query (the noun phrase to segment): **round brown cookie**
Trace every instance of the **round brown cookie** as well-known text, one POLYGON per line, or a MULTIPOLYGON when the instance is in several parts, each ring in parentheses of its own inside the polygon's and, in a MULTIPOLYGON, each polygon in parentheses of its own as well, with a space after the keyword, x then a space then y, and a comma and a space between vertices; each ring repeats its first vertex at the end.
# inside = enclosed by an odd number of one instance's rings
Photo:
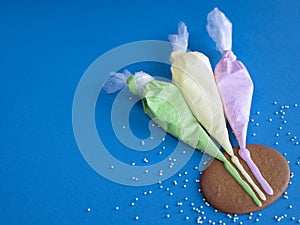
MULTIPOLYGON (((258 211, 268 206, 278 199, 283 194, 287 187, 290 179, 290 172, 288 164, 284 157, 278 151, 266 146, 254 144, 251 144, 246 147, 251 153, 251 157, 261 172, 264 177, 273 189, 274 193, 271 197, 265 193, 267 200, 262 202, 262 207, 258 207, 236 181, 230 175, 225 169, 219 160, 214 160, 205 171, 202 172, 200 183, 202 193, 207 202, 216 209, 222 212, 232 214, 243 214, 258 211)), ((261 188, 247 165, 238 155, 239 146, 234 148, 235 155, 239 157, 240 161, 244 168, 255 182, 259 188, 261 188)), ((229 159, 228 155, 225 153, 223 154, 229 159)))

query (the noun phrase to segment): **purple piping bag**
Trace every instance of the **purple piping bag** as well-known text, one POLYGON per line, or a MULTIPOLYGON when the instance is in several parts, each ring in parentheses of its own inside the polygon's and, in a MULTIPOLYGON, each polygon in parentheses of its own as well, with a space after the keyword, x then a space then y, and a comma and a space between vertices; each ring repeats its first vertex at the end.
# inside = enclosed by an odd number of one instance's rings
POLYGON ((247 70, 243 63, 237 60, 236 57, 232 51, 232 25, 231 23, 222 12, 216 8, 209 13, 207 18, 208 22, 207 26, 207 30, 210 36, 216 43, 218 50, 222 53, 222 58, 216 66, 214 72, 216 81, 224 108, 225 114, 228 121, 236 137, 240 147, 239 154, 241 157, 247 164, 265 192, 270 195, 273 195, 273 190, 265 179, 252 159, 249 151, 246 147, 246 143, 247 131, 250 113, 251 104, 253 92, 253 83, 247 70))

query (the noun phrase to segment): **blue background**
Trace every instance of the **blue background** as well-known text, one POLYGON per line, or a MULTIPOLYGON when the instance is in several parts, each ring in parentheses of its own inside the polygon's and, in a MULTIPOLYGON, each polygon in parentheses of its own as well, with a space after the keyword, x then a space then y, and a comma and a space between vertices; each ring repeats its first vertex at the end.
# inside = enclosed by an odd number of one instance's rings
MULTIPOLYGON (((300 217, 299 176, 300 146, 290 138, 300 134, 299 50, 300 30, 299 1, 213 1, 209 0, 197 1, 46 1, 9 1, 1 0, 0 5, 0 73, 1 77, 0 88, 0 150, 0 210, 1 224, 101 224, 105 225, 124 224, 195 224, 198 213, 192 210, 191 203, 198 207, 203 204, 206 218, 205 223, 221 220, 229 224, 231 220, 224 214, 215 212, 203 203, 201 194, 197 192, 198 184, 194 180, 199 178, 199 172, 194 169, 202 155, 196 152, 190 162, 180 172, 188 171, 188 175, 175 176, 163 182, 163 186, 171 189, 174 195, 156 185, 145 187, 132 187, 120 185, 107 180, 92 170, 82 157, 75 142, 72 127, 72 103, 77 84, 85 71, 94 60, 109 50, 125 43, 142 40, 167 40, 167 34, 177 32, 177 23, 182 20, 187 24, 190 34, 189 49, 201 51, 209 57, 214 67, 221 56, 216 50, 205 29, 207 14, 216 6, 222 10, 233 23, 233 49, 239 59, 245 63, 251 75, 255 85, 251 115, 255 122, 249 124, 248 143, 259 143, 273 147, 285 154, 295 175, 288 189, 288 199, 281 198, 274 204, 249 218, 247 214, 238 218, 245 224, 277 224, 273 217, 287 214, 281 222, 295 224, 300 217), (281 119, 281 105, 290 107, 284 109, 285 118, 281 119), (186 189, 181 187, 185 179, 189 179, 186 189), (177 206, 177 201, 182 201, 184 206, 177 206), (179 185, 173 186, 173 180, 177 180, 179 185), (151 189, 152 194, 142 194, 151 189), (170 214, 170 218, 165 218, 166 214, 170 214), (135 216, 139 216, 139 220, 134 220, 135 216), (136 206, 129 206, 134 201, 136 206), (181 208, 185 213, 178 213, 181 208), (190 198, 185 202, 184 197, 190 198), (117 205, 120 209, 114 210, 117 205)), ((168 65, 144 64, 136 65, 136 70, 147 68, 147 72, 164 74, 167 78, 171 77, 168 65)), ((141 112, 141 107, 137 106, 133 112, 140 117, 140 128, 148 124, 148 119, 141 112)), ((140 155, 133 159, 133 154, 120 153, 120 159, 128 163, 133 160, 143 163, 140 155)), ((97 108, 97 120, 101 122, 101 114, 110 110, 97 108)), ((176 140, 168 137, 165 145, 173 146, 176 140)), ((142 137, 148 135, 137 128, 137 133, 142 137)), ((125 149, 114 149, 114 155, 125 149)), ((159 161, 155 153, 152 159, 159 161)), ((104 123, 104 129, 111 124, 104 123)), ((113 150, 113 142, 109 142, 113 150)))

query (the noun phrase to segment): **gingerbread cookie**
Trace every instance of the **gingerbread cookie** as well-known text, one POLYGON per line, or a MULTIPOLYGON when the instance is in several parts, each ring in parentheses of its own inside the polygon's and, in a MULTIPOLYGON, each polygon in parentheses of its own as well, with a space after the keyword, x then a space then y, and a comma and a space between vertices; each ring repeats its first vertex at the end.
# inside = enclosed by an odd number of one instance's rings
MULTIPOLYGON (((258 207, 235 180, 233 179, 225 169, 222 163, 218 160, 214 160, 202 174, 201 177, 200 184, 203 195, 207 202, 211 204, 211 206, 220 211, 231 214, 243 214, 258 211, 268 206, 274 202, 283 194, 287 187, 290 179, 290 172, 288 164, 285 158, 278 151, 266 146, 254 144, 251 144, 246 147, 251 153, 251 157, 265 178, 269 183, 273 189, 274 193, 272 196, 266 194, 267 200, 262 202, 262 207, 258 207)), ((244 161, 240 158, 239 158, 242 165, 259 187, 261 187, 244 161)), ((240 147, 235 147, 234 151, 236 155, 240 147)), ((228 159, 229 159, 228 155, 224 153, 228 159)))

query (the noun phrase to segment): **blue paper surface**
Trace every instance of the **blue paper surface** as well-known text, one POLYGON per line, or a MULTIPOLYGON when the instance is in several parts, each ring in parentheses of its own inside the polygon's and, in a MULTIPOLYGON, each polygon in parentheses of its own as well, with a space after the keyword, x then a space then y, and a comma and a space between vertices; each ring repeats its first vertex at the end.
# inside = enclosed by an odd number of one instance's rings
MULTIPOLYGON (((299 176, 300 170, 300 144, 297 144, 300 137, 300 106, 299 77, 300 71, 298 63, 300 48, 299 14, 300 2, 295 0, 287 1, 170 1, 61 1, 0 1, 0 76, 1 115, 0 130, 0 208, 1 224, 101 224, 105 225, 130 224, 195 224, 200 215, 204 224, 224 222, 231 224, 234 219, 215 211, 204 203, 195 180, 200 178, 197 167, 202 157, 201 152, 195 152, 182 168, 174 167, 178 172, 160 184, 144 186, 126 186, 111 181, 96 173, 83 158, 74 136, 72 121, 72 109, 75 92, 80 80, 98 57, 121 45, 137 41, 152 40, 167 41, 168 34, 176 33, 178 21, 183 21, 187 24, 190 35, 189 49, 201 51, 208 56, 214 66, 221 57, 205 30, 207 14, 216 6, 223 11, 233 24, 233 50, 239 59, 247 66, 255 87, 251 115, 252 121, 249 125, 247 142, 266 145, 275 148, 289 160, 291 171, 295 174, 287 191, 288 199, 283 197, 269 207, 251 215, 240 215, 236 223, 251 224, 278 224, 274 216, 283 216, 283 224, 295 224, 300 218, 299 176), (198 208, 205 213, 197 213, 198 208)), ((178 144, 177 140, 167 135, 164 141, 151 151, 136 151, 125 146, 116 138, 111 121, 111 108, 116 95, 108 95, 101 90, 94 106, 96 126, 99 136, 112 156, 129 165, 134 162, 138 166, 150 165, 168 159, 178 144)), ((149 120, 143 113, 141 104, 137 101, 130 113, 129 122, 132 132, 139 140, 150 138, 149 120)), ((153 75, 170 79, 171 75, 168 63, 143 61, 124 66, 133 72, 143 70, 153 75)), ((167 59, 163 51, 152 57, 167 59)), ((91 87, 86 94, 99 92, 91 87)), ((129 62, 135 54, 128 52, 129 62)), ((232 144, 236 143, 232 135, 232 144)))

